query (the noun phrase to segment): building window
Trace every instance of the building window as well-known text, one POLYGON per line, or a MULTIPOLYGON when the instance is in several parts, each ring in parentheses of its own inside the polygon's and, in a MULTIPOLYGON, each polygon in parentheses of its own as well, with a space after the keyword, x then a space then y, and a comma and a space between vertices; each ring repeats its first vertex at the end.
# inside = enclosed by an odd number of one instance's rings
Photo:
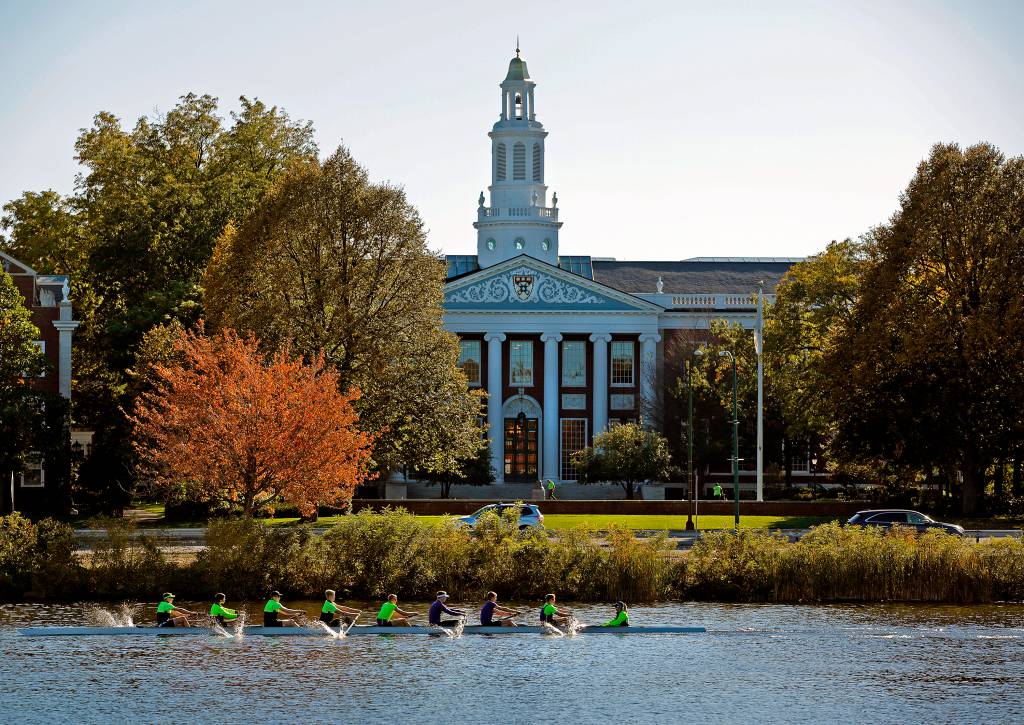
POLYGON ((510 386, 533 386, 533 341, 512 340, 510 344, 510 386))
POLYGON ((478 340, 460 340, 460 351, 459 366, 467 377, 468 383, 471 387, 477 387, 481 385, 481 342, 478 340))
POLYGON ((586 447, 587 437, 587 420, 583 418, 564 418, 560 420, 561 432, 561 480, 577 480, 580 476, 572 463, 572 455, 586 447))
POLYGON ((541 244, 541 247, 543 251, 549 251, 550 249, 550 240, 548 239, 544 239, 541 244))
POLYGON ((526 151, 525 144, 521 142, 516 142, 513 147, 513 180, 526 180, 526 174, 525 165, 526 163, 526 151))
POLYGON ((542 161, 542 152, 540 143, 534 143, 532 150, 533 161, 532 174, 533 182, 543 182, 542 161))
POLYGON ((488 240, 487 238, 486 245, 487 249, 491 251, 495 250, 496 246, 496 242, 493 238, 489 238, 488 240))
POLYGON ((505 143, 501 143, 496 146, 495 162, 496 166, 495 173, 495 177, 497 181, 504 181, 507 177, 507 152, 505 143))
POLYGON ((564 341, 562 345, 562 387, 586 387, 586 349, 584 341, 564 341))
POLYGON ((521 237, 517 237, 514 241, 514 246, 516 250, 520 250, 524 249, 525 245, 525 240, 521 237))
POLYGON ((27 465, 25 471, 20 474, 20 486, 24 488, 40 488, 45 486, 45 471, 43 467, 42 456, 39 452, 33 452, 27 465))
POLYGON ((634 382, 634 343, 630 341, 612 341, 611 346, 611 385, 616 386, 632 386, 634 382))

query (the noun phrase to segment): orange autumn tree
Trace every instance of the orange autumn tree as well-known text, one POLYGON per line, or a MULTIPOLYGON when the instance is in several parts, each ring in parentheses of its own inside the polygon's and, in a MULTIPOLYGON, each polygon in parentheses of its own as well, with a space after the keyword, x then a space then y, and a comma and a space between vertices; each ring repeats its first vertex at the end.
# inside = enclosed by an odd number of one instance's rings
POLYGON ((337 372, 325 366, 322 354, 310 362, 292 358, 287 348, 269 356, 260 351, 257 338, 242 338, 231 329, 207 337, 201 323, 196 331, 182 331, 173 342, 174 354, 165 362, 155 364, 151 373, 152 389, 138 397, 131 419, 135 427, 135 447, 149 476, 168 491, 184 486, 187 499, 202 501, 225 500, 240 503, 247 516, 277 496, 296 506, 305 517, 314 514, 318 505, 350 498, 356 486, 366 480, 375 436, 359 431, 353 405, 360 391, 339 392, 337 372))

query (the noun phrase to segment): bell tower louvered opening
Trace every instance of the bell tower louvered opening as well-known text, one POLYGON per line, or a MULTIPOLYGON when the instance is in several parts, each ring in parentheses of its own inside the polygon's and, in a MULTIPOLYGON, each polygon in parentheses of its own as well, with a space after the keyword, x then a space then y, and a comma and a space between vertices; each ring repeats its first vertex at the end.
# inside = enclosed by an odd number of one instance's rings
POLYGON ((526 148, 524 143, 520 142, 516 142, 513 148, 513 180, 526 180, 526 148))
POLYGON ((542 156, 543 158, 541 144, 537 143, 534 143, 532 149, 532 180, 535 182, 543 182, 542 156))
POLYGON ((500 181, 506 180, 507 176, 507 155, 506 146, 503 142, 496 145, 495 162, 495 180, 500 181))

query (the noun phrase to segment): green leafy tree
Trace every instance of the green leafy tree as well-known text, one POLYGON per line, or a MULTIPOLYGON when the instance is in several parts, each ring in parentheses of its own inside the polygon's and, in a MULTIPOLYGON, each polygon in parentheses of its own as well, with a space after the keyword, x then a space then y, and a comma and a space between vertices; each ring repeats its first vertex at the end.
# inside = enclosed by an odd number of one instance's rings
POLYGON ((671 461, 667 440, 659 432, 636 423, 613 425, 609 430, 595 436, 594 445, 574 454, 573 463, 582 476, 581 482, 590 483, 601 481, 614 481, 622 486, 628 500, 633 499, 636 485, 645 481, 659 481, 667 478, 671 461))
POLYGON ((890 222, 873 230, 867 241, 868 258, 855 308, 825 356, 823 371, 831 383, 828 398, 835 427, 835 448, 853 462, 880 458, 896 468, 916 471, 924 477, 936 469, 962 475, 962 509, 968 515, 980 512, 987 471, 1007 450, 1021 445, 1024 398, 1024 158, 1007 159, 989 143, 966 148, 939 143, 918 168, 890 222))
POLYGON ((357 404, 363 428, 380 435, 374 454, 376 468, 384 473, 405 466, 428 472, 455 472, 465 459, 476 454, 480 444, 480 394, 470 390, 458 364, 459 348, 456 338, 442 329, 442 294, 445 266, 427 247, 421 218, 398 187, 373 183, 345 148, 340 148, 324 162, 294 163, 261 205, 242 225, 229 227, 220 240, 205 280, 205 304, 211 326, 251 331, 273 349, 290 342, 291 349, 310 358, 323 349, 326 361, 338 371, 341 388, 358 387, 364 395, 357 404))
POLYGON ((450 498, 452 485, 468 485, 477 486, 486 485, 494 482, 495 476, 490 448, 483 440, 475 455, 455 461, 455 465, 451 466, 449 470, 435 471, 415 471, 416 477, 429 483, 439 485, 441 498, 450 498))

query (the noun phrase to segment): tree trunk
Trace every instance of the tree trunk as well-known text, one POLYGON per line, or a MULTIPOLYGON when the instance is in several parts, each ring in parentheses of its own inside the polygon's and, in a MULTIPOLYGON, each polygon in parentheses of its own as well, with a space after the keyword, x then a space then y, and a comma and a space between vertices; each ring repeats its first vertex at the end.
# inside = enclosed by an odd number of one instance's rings
POLYGON ((1011 482, 1012 492, 1015 497, 1019 497, 1024 496, 1024 471, 1022 471, 1022 458, 1024 458, 1024 447, 1019 447, 1016 451, 1014 458, 1012 477, 1011 482))
POLYGON ((976 516, 982 513, 984 481, 984 469, 977 463, 972 455, 968 454, 966 458, 963 473, 962 496, 962 513, 967 516, 976 516))
POLYGON ((441 491, 441 497, 444 499, 448 499, 450 496, 450 492, 452 484, 453 483, 449 480, 445 481, 441 481, 440 485, 441 491))
POLYGON ((792 442, 788 439, 784 439, 784 449, 783 453, 784 459, 784 482, 787 489, 792 489, 792 442))
POLYGON ((634 500, 634 487, 632 481, 626 481, 624 485, 626 493, 626 500, 634 500))
POLYGON ((1006 473, 1006 461, 1005 458, 998 463, 998 471, 995 479, 994 490, 994 495, 999 506, 1002 503, 1005 491, 1006 473))

